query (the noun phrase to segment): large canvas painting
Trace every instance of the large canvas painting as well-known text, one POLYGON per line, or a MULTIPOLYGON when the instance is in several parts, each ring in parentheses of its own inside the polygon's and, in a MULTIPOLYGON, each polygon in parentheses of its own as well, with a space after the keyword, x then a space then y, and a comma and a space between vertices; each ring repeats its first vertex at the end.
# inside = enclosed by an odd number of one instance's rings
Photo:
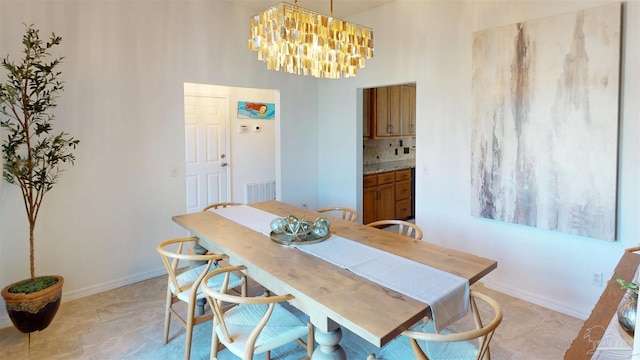
POLYGON ((618 121, 621 17, 621 4, 615 3, 570 13, 476 32, 473 39, 473 52, 471 162, 471 213, 476 216, 598 239, 615 241, 616 215, 618 121))

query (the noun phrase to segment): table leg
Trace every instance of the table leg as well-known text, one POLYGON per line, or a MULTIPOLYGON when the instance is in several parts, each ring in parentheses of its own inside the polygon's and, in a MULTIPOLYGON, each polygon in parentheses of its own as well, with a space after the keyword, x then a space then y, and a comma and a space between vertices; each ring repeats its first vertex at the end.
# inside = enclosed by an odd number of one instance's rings
POLYGON ((338 344, 342 337, 342 332, 340 327, 337 327, 334 331, 324 332, 317 329, 315 331, 315 340, 318 346, 314 351, 312 355, 312 360, 346 360, 347 358, 344 349, 338 344))

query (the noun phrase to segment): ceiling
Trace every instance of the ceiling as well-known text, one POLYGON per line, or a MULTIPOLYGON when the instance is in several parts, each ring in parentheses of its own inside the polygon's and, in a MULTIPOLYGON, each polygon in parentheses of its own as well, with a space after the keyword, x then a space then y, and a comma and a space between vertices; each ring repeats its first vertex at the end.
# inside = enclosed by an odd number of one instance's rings
MULTIPOLYGON (((333 0, 333 16, 337 18, 343 18, 353 14, 367 10, 395 1, 396 0, 333 0)), ((285 1, 291 4, 295 4, 295 0, 224 0, 230 2, 253 9, 257 13, 277 3, 285 1)), ((298 6, 328 15, 331 13, 331 0, 298 0, 298 6)))

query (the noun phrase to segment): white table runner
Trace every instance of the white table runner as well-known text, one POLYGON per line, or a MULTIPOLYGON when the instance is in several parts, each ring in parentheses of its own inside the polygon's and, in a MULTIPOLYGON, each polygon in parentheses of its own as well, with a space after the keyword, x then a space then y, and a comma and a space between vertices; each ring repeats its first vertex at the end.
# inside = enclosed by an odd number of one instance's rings
POLYGON ((632 346, 626 342, 621 333, 620 334, 621 329, 618 323, 618 317, 615 312, 601 339, 597 345, 597 347, 591 358, 593 360, 615 360, 632 359, 632 346))
MULTIPOLYGON (((434 322, 438 331, 466 315, 468 309, 469 289, 469 282, 463 278, 393 254, 332 234, 330 238, 322 242, 315 244, 296 246, 299 250, 315 256, 393 290, 430 305, 434 322)), ((270 223, 277 215, 245 205, 210 210, 213 212, 269 237, 271 232, 270 223)))

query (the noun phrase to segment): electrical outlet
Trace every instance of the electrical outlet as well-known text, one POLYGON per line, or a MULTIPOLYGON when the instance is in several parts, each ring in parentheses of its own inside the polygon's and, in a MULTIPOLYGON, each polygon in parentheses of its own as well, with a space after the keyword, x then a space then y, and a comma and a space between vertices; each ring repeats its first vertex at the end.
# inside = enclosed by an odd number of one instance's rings
POLYGON ((592 276, 592 285, 598 287, 602 287, 603 283, 602 278, 602 273, 593 273, 592 276))

